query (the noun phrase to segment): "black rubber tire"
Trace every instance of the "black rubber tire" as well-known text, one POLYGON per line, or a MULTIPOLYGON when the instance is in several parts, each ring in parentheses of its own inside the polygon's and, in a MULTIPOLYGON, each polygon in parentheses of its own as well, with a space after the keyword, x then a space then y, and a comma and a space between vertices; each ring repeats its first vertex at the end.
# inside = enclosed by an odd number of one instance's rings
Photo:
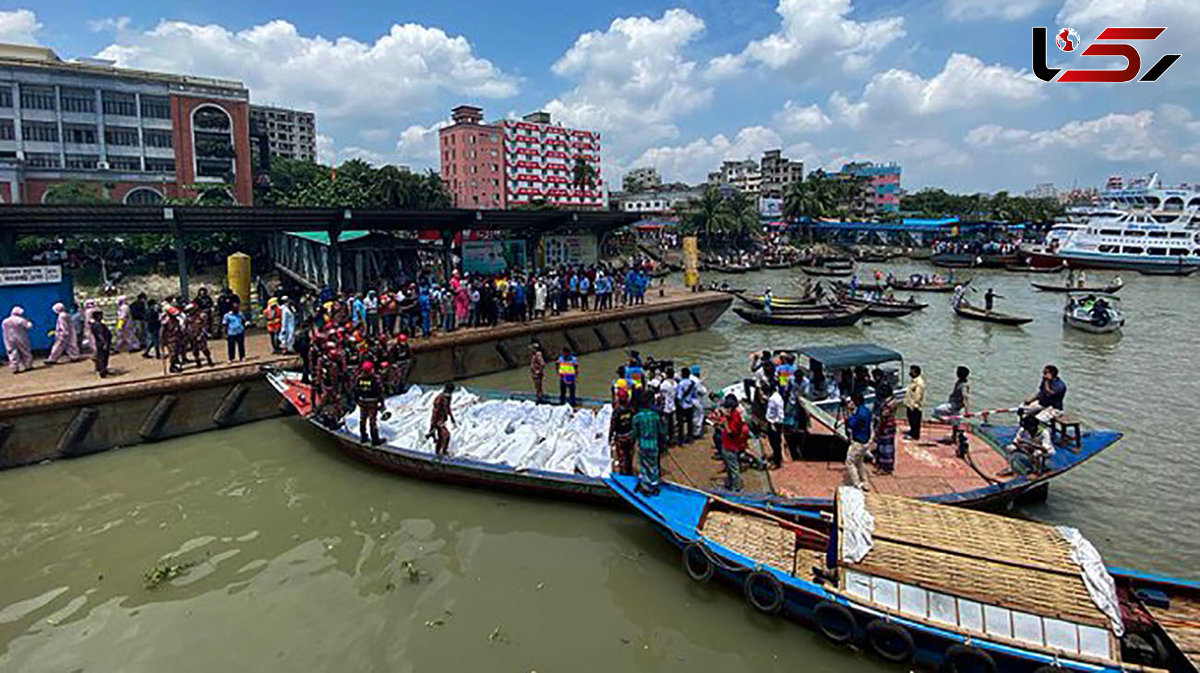
POLYGON ((764 613, 773 614, 779 612, 785 601, 785 594, 782 584, 770 573, 763 571, 753 571, 745 578, 743 586, 746 599, 756 609, 764 613))
POLYGON ((682 550, 682 561, 686 572, 695 582, 704 583, 710 580, 714 574, 715 567, 705 551, 698 543, 687 543, 682 550))
POLYGON ((837 644, 846 644, 854 639, 856 628, 855 618, 849 609, 844 606, 824 600, 814 608, 813 616, 819 631, 829 640, 837 644))
POLYGON ((995 673, 997 669, 994 659, 987 653, 976 647, 961 644, 957 644, 948 648, 945 654, 942 668, 945 673, 995 673))
POLYGON ((902 626, 877 618, 866 626, 866 639, 871 648, 878 656, 892 663, 906 663, 912 660, 915 653, 915 643, 910 633, 902 626))

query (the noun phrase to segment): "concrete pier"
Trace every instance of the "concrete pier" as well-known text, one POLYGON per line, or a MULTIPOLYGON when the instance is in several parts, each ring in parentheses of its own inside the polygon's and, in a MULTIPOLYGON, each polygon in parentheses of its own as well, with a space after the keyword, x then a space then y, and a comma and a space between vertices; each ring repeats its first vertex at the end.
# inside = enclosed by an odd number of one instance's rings
MULTIPOLYGON (((95 376, 88 361, 36 369, 16 376, 0 373, 0 469, 77 456, 269 418, 291 412, 261 375, 263 365, 286 366, 298 363, 298 358, 271 356, 265 333, 247 338, 248 361, 238 364, 224 363, 224 344, 216 340, 210 344, 218 364, 210 368, 189 368, 184 374, 164 374, 161 361, 143 359, 139 354, 114 355, 111 365, 120 375, 102 380, 95 376)), ((507 323, 494 328, 465 329, 414 341, 415 366, 411 380, 422 383, 435 383, 528 366, 528 345, 534 337, 544 345, 550 360, 566 345, 580 355, 708 329, 729 307, 733 297, 717 293, 694 293, 668 288, 664 297, 650 296, 644 305, 597 312, 576 311, 528 323, 507 323)))

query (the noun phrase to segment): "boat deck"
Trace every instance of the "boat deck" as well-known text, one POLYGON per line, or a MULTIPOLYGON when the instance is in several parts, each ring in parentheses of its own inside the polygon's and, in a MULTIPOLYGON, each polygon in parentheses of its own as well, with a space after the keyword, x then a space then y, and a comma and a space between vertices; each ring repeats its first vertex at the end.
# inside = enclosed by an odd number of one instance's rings
MULTIPOLYGON (((970 457, 978 472, 967 462, 956 457, 955 447, 949 441, 949 425, 927 424, 922 427, 921 441, 913 441, 896 434, 896 470, 890 475, 875 475, 868 465, 870 488, 881 494, 915 497, 960 493, 987 487, 992 484, 979 473, 998 481, 1009 478, 998 476, 1007 469, 1007 460, 982 437, 969 432, 970 457)), ((840 460, 791 460, 785 447, 783 467, 770 472, 742 467, 743 491, 749 493, 770 493, 788 498, 831 499, 845 478, 844 462, 840 460)), ((724 464, 714 454, 711 437, 669 450, 663 459, 664 478, 700 489, 721 488, 724 482, 724 464)), ((770 448, 765 438, 751 441, 750 452, 757 455, 761 443, 762 452, 769 453, 770 448)))
POLYGON ((1146 607, 1167 633, 1176 645, 1195 667, 1200 668, 1200 599, 1189 596, 1176 595, 1171 597, 1170 607, 1166 609, 1146 607))

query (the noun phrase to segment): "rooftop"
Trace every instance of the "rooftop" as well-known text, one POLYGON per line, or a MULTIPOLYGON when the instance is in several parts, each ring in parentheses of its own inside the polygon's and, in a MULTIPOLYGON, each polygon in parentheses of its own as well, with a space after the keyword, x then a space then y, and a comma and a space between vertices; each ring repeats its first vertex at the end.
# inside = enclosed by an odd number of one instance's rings
POLYGON ((71 72, 82 74, 124 77, 135 79, 150 80, 174 84, 184 84, 235 89, 245 92, 247 88, 241 81, 198 76, 164 73, 117 67, 113 62, 101 59, 85 58, 72 61, 63 61, 51 48, 37 47, 4 43, 0 43, 0 67, 30 68, 71 72))

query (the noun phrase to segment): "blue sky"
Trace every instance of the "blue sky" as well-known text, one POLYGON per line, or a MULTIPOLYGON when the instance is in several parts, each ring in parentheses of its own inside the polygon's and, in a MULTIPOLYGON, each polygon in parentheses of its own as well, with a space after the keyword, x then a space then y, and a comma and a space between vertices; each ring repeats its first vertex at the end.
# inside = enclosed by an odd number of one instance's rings
MULTIPOLYGON (((456 103, 482 105, 490 119, 546 108, 564 122, 604 132, 604 176, 615 181, 626 168, 654 164, 668 180, 699 181, 723 159, 746 158, 777 147, 811 167, 835 168, 850 158, 902 162, 906 189, 935 185, 961 191, 1023 190, 1040 181, 1094 186, 1111 174, 1133 175, 1158 170, 1169 182, 1200 182, 1199 54, 1188 40, 1200 33, 1200 3, 1193 0, 938 0, 898 2, 822 0, 565 3, 535 1, 507 4, 446 0, 430 3, 189 2, 92 2, 44 0, 0 12, 0 40, 44 44, 64 57, 103 56, 132 67, 241 79, 250 87, 252 100, 315 110, 322 158, 329 160, 352 158, 436 168, 436 129, 456 103), (1031 26, 1074 27, 1087 43, 1106 26, 1165 26, 1169 30, 1153 44, 1139 45, 1146 70, 1164 52, 1184 55, 1156 84, 1046 84, 1030 75, 1031 26)), ((1052 65, 1102 67, 1104 60, 1063 53, 1050 46, 1052 65)))

